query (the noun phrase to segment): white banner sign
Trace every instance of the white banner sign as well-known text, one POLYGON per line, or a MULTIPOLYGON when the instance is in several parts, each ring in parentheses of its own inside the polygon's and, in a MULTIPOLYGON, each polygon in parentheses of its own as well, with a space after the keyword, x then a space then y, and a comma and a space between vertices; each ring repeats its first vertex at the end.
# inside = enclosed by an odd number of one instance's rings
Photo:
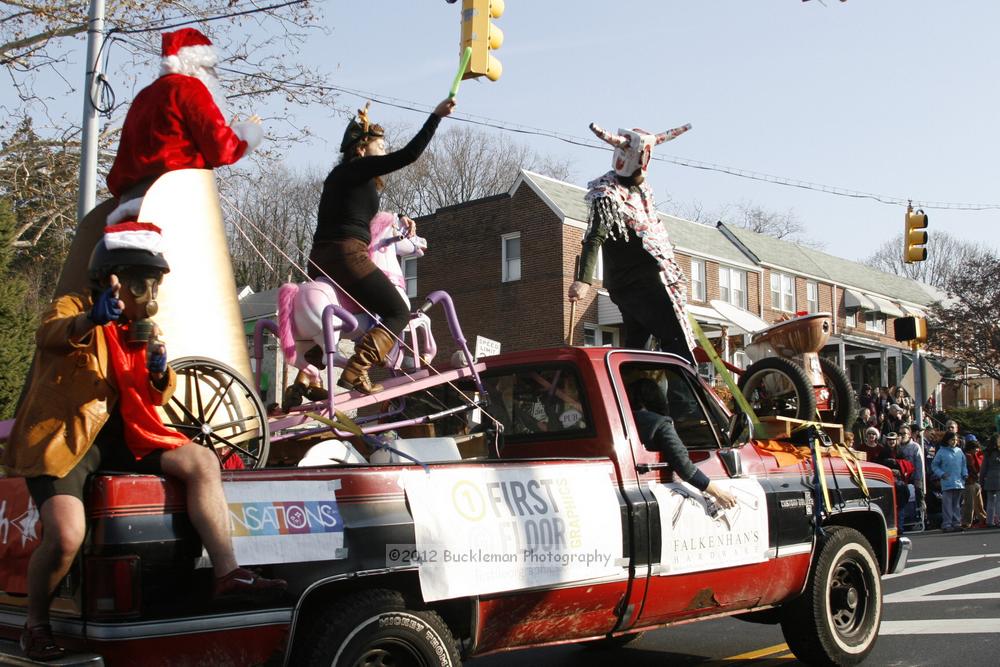
MULTIPOLYGON (((418 562, 423 599, 429 601, 607 577, 622 574, 622 531, 618 500, 609 476, 610 467, 556 464, 505 469, 461 468, 409 473, 402 479, 414 520, 416 540, 412 561, 418 562)), ((390 549, 389 561, 400 557, 390 549)))
POLYGON ((224 490, 228 506, 234 550, 238 563, 244 565, 341 559, 345 557, 343 525, 336 500, 336 492, 340 487, 340 480, 310 482, 297 480, 293 483, 275 482, 224 482, 224 490))
POLYGON ((756 479, 737 479, 733 480, 712 480, 716 484, 730 491, 738 499, 735 507, 717 513, 715 517, 710 514, 708 504, 702 494, 692 486, 682 483, 650 483, 650 487, 658 503, 662 536, 659 574, 669 575, 715 569, 765 561, 769 542, 766 499, 762 486, 756 479))

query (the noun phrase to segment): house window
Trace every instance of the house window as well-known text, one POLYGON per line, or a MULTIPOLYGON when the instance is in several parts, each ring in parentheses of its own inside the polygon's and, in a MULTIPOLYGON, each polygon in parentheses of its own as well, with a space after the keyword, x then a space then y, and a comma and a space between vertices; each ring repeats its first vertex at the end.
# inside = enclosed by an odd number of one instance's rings
POLYGON ((502 282, 518 281, 521 277, 521 245, 520 232, 502 236, 502 282))
POLYGON ((600 326, 591 324, 584 324, 584 346, 618 347, 619 343, 619 335, 617 329, 613 327, 600 326))
POLYGON ((702 302, 706 301, 705 288, 705 262, 701 260, 691 259, 691 279, 690 281, 691 293, 690 297, 692 301, 702 302))
POLYGON ((866 331, 874 332, 883 334, 886 333, 886 318, 884 314, 876 311, 865 311, 865 327, 866 331))
POLYGON ((741 308, 746 309, 746 271, 724 266, 719 266, 720 299, 741 308))
POLYGON ((770 276, 770 286, 772 309, 788 312, 795 312, 794 276, 786 274, 772 272, 770 276))
POLYGON ((810 281, 806 283, 807 297, 807 309, 809 313, 819 312, 818 297, 818 283, 810 281))
POLYGON ((845 320, 845 326, 855 328, 857 325, 856 311, 852 310, 846 313, 845 320))
POLYGON ((416 298, 417 294, 417 258, 405 258, 401 260, 401 267, 405 281, 406 293, 407 297, 412 298, 416 298))

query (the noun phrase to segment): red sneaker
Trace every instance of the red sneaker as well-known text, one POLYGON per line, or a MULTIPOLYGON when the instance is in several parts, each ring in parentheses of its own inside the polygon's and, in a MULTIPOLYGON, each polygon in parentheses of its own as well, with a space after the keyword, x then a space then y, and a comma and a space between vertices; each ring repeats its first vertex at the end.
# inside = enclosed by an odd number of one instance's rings
POLYGON ((49 661, 61 657, 65 654, 65 650, 56 643, 52 635, 52 626, 48 623, 31 627, 25 626, 21 634, 19 644, 24 654, 28 659, 36 661, 49 661))
POLYGON ((287 581, 280 579, 269 579, 243 568, 238 568, 221 577, 217 577, 213 589, 213 598, 229 600, 270 598, 280 596, 287 588, 287 581))

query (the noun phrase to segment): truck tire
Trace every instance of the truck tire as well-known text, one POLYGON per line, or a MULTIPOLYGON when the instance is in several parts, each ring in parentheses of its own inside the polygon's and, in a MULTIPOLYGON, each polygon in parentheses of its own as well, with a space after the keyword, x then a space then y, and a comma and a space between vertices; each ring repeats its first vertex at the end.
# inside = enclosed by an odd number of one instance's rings
POLYGON ((849 432, 857 417, 859 405, 856 395, 846 374, 836 363, 820 356, 819 362, 826 386, 830 392, 833 405, 832 415, 824 420, 828 419, 833 423, 841 424, 849 432))
POLYGON ((805 592, 783 607, 781 625, 784 637, 795 656, 807 664, 837 666, 855 665, 863 661, 872 650, 879 631, 882 613, 882 587, 878 563, 871 545, 858 531, 846 527, 833 526, 824 528, 826 535, 821 539, 805 592))
POLYGON ((744 371, 738 383, 738 387, 749 402, 758 416, 780 416, 804 420, 816 420, 816 403, 812 384, 804 369, 794 362, 778 357, 769 357, 752 364, 744 371))
POLYGON ((371 590, 350 595, 318 616, 308 629, 299 636, 298 643, 308 642, 298 654, 304 656, 304 663, 311 667, 359 667, 371 665, 404 665, 418 667, 460 667, 461 660, 457 644, 450 630, 441 617, 434 611, 408 609, 401 593, 389 590, 371 590))

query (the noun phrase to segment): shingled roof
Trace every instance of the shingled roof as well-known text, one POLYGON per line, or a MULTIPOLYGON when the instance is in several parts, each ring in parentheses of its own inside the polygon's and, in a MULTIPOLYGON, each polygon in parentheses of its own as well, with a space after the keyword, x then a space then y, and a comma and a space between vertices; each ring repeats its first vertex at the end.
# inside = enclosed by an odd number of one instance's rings
MULTIPOLYGON (((945 297, 932 286, 900 276, 876 270, 864 264, 839 257, 792 242, 721 223, 714 227, 659 213, 676 248, 687 254, 714 259, 740 266, 766 266, 795 273, 916 305, 925 306, 945 297)), ((588 218, 589 206, 583 199, 587 189, 526 170, 522 170, 510 191, 512 195, 521 184, 527 184, 563 219, 585 224, 588 218)))

